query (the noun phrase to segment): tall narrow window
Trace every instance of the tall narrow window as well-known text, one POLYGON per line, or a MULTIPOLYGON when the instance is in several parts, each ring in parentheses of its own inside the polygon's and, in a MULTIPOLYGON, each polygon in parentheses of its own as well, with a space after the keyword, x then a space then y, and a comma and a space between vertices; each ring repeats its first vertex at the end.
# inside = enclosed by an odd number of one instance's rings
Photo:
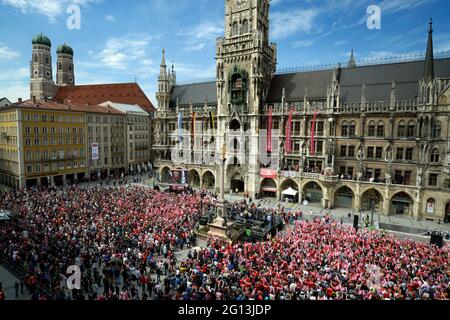
POLYGON ((238 22, 234 22, 232 28, 232 36, 234 36, 238 35, 239 31, 238 28, 238 22))
POLYGON ((343 137, 347 137, 348 135, 348 125, 346 121, 344 121, 341 125, 341 136, 343 137))
POLYGON ((248 20, 245 19, 243 22, 242 27, 242 33, 245 34, 249 32, 249 29, 248 20))
POLYGON ((384 137, 385 135, 385 128, 384 123, 383 121, 379 121, 377 127, 377 137, 384 137))
POLYGON ((406 125, 404 121, 400 121, 400 123, 398 125, 398 137, 405 137, 406 133, 406 125))
POLYGON ((376 126, 374 121, 370 121, 368 129, 368 136, 370 137, 374 137, 375 135, 375 130, 376 126))
POLYGON ((356 136, 356 125, 355 121, 353 121, 350 123, 349 130, 349 136, 356 136))
POLYGON ((433 149, 431 153, 431 163, 439 163, 440 159, 440 154, 438 149, 433 149))
POLYGON ((407 137, 412 138, 414 138, 416 134, 416 125, 415 121, 410 121, 409 123, 408 121, 407 136, 407 137))
POLYGON ((441 124, 439 121, 436 121, 433 126, 432 134, 432 138, 438 139, 441 138, 441 133, 442 129, 441 124))

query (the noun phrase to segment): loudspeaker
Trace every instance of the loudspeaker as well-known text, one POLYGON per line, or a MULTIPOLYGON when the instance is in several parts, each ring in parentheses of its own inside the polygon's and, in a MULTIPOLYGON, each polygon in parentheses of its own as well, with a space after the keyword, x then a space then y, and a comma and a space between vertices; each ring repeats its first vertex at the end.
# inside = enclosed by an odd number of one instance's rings
POLYGON ((430 243, 431 245, 435 245, 440 248, 442 248, 444 243, 443 239, 443 235, 433 234, 431 236, 430 243))
POLYGON ((359 217, 358 215, 354 215, 353 227, 356 228, 360 227, 359 226, 359 217))

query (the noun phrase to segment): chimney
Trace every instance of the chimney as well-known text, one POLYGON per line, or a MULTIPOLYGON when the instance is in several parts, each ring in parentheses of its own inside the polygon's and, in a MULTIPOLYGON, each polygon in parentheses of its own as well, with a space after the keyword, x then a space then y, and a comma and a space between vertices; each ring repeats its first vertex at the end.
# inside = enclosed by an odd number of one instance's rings
POLYGON ((36 104, 36 96, 33 96, 32 98, 33 104, 36 104))
POLYGON ((18 98, 18 103, 22 103, 22 98, 18 98))

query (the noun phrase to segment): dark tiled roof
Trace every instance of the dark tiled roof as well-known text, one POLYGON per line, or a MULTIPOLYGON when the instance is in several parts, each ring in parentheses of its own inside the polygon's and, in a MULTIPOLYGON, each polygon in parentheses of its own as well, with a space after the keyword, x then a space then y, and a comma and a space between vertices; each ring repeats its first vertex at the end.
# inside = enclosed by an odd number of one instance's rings
POLYGON ((217 97, 216 82, 206 82, 204 83, 199 83, 188 85, 175 86, 172 90, 171 95, 170 107, 175 107, 178 99, 179 106, 185 106, 189 105, 192 100, 193 105, 198 104, 204 104, 206 98, 209 104, 217 105, 217 97))
POLYGON ((143 108, 147 112, 151 113, 155 111, 154 106, 137 83, 119 83, 117 84, 85 85, 75 86, 60 87, 56 95, 55 100, 60 103, 66 103, 68 102, 76 104, 84 104, 97 105, 107 101, 109 101, 126 104, 136 104, 143 108))
MULTIPOLYGON (((415 61, 413 62, 396 63, 381 65, 362 66, 353 68, 342 68, 340 78, 342 103, 361 103, 362 83, 366 84, 366 102, 378 102, 383 101, 388 102, 390 98, 392 81, 396 81, 396 100, 415 100, 418 95, 419 81, 423 78, 425 61, 415 61)), ((315 71, 276 75, 271 83, 267 98, 268 103, 281 102, 283 88, 286 90, 286 100, 303 100, 306 87, 309 99, 327 99, 327 88, 331 83, 333 75, 333 70, 315 71)), ((191 100, 193 104, 203 104, 206 96, 209 104, 217 104, 216 87, 216 82, 208 82, 174 87, 171 94, 170 106, 175 107, 178 98, 179 106, 188 106, 191 100)), ((437 59, 435 63, 435 72, 437 78, 450 78, 450 59, 437 59)))
POLYGON ((322 70, 320 71, 316 71, 288 74, 276 75, 272 81, 270 87, 267 99, 267 102, 281 102, 282 98, 282 90, 285 88, 287 100, 300 100, 304 98, 306 87, 309 98, 322 98, 326 99, 327 95, 327 87, 332 80, 333 70, 322 70))
MULTIPOLYGON (((342 103, 353 102, 357 103, 361 102, 362 88, 362 84, 366 83, 366 100, 374 102, 384 101, 386 102, 390 100, 391 86, 393 79, 396 83, 396 100, 415 100, 418 95, 419 85, 419 81, 423 78, 424 66, 424 61, 416 61, 410 62, 381 65, 365 66, 354 68, 348 68, 342 69, 341 76, 341 99, 342 103)), ((450 59, 435 60, 436 77, 441 78, 450 78, 450 59)))

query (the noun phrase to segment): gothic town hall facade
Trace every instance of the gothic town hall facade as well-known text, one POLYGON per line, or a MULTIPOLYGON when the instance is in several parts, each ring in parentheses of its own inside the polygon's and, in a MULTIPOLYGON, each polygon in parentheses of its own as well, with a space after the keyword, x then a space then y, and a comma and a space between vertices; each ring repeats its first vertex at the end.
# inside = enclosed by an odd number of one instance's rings
POLYGON ((157 93, 158 108, 155 121, 154 147, 157 154, 156 165, 162 182, 170 183, 172 169, 187 170, 186 181, 195 187, 219 191, 219 165, 204 155, 225 157, 225 192, 238 192, 249 196, 305 202, 326 209, 342 207, 357 211, 374 211, 383 215, 407 215, 414 219, 444 220, 450 217, 450 59, 435 59, 433 53, 433 27, 430 21, 426 58, 422 60, 358 66, 352 56, 348 64, 320 70, 291 73, 276 73, 277 46, 269 42, 269 0, 225 0, 225 35, 216 41, 216 81, 177 86, 174 68, 168 69, 163 53, 157 93), (261 150, 267 151, 261 136, 273 131, 275 136, 271 140, 276 141, 269 150, 271 162, 260 161, 261 150), (222 148, 226 138, 227 148, 222 148))

